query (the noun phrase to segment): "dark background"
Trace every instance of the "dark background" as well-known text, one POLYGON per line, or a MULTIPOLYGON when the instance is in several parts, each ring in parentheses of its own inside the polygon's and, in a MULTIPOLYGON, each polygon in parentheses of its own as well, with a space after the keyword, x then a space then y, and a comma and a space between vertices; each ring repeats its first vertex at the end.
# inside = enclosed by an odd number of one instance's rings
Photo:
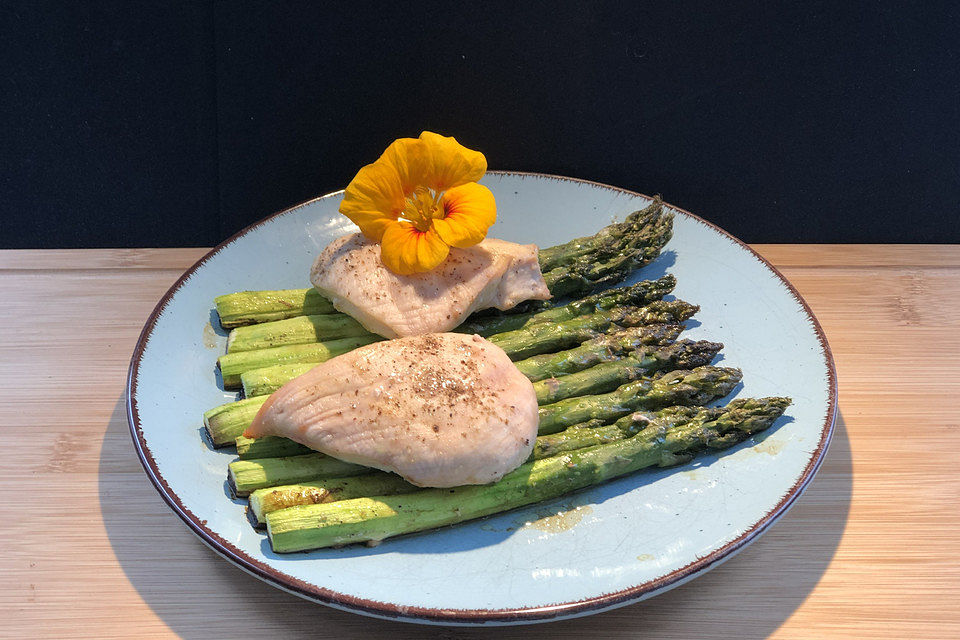
POLYGON ((210 246, 267 214, 345 185, 360 166, 375 159, 391 140, 430 128, 486 153, 491 168, 541 171, 591 179, 662 196, 753 242, 960 242, 960 9, 934 3, 719 3, 467 3, 5 2, 0 5, 0 207, 0 247, 210 246))

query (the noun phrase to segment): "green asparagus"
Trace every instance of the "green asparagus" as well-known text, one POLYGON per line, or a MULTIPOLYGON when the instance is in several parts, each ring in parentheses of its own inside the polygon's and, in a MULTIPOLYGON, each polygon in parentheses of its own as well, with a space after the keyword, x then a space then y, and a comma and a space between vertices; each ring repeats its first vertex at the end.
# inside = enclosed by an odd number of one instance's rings
POLYGON ((246 371, 284 363, 295 363, 308 362, 319 363, 367 344, 381 340, 380 336, 368 335, 327 341, 311 344, 292 345, 235 353, 228 353, 218 358, 218 365, 225 389, 240 387, 240 375, 246 371))
POLYGON ((349 337, 369 336, 377 339, 381 338, 368 331, 358 322, 346 314, 336 313, 320 315, 304 315, 277 321, 239 327, 230 332, 227 343, 227 353, 234 353, 264 349, 285 345, 300 344, 308 344, 349 337))
POLYGON ((535 312, 482 316, 469 319, 454 330, 463 333, 475 333, 486 337, 495 334, 522 328, 529 325, 544 322, 559 322, 597 311, 607 310, 619 306, 642 306, 661 299, 672 291, 676 283, 675 276, 666 275, 656 281, 642 281, 630 286, 614 288, 573 301, 567 304, 535 312))
MULTIPOLYGON (((779 403, 780 399, 767 399, 757 400, 736 400, 726 407, 714 408, 674 406, 655 412, 638 411, 621 418, 612 424, 604 424, 602 420, 593 420, 576 425, 556 434, 541 436, 537 438, 528 462, 554 456, 564 452, 611 443, 642 433, 644 438, 659 438, 667 430, 696 422, 703 423, 716 420, 725 414, 738 415, 738 420, 746 420, 755 416, 765 416, 772 402, 779 403)), ((322 479, 291 485, 259 489, 250 494, 251 516, 256 525, 265 524, 265 515, 270 512, 297 505, 314 504, 364 497, 410 493, 419 489, 395 474, 380 472, 346 478, 322 479)))
MULTIPOLYGON (((680 300, 654 302, 644 307, 619 307, 572 318, 562 322, 544 322, 521 329, 490 336, 490 341, 499 346, 514 360, 569 347, 596 337, 614 325, 633 326, 679 322, 692 316, 700 308, 680 300)), ((310 362, 319 363, 363 345, 380 340, 379 336, 369 335, 312 344, 291 345, 222 355, 218 361, 225 388, 235 388, 241 384, 241 375, 245 372, 277 365, 310 362)))
POLYGON ((670 368, 693 368, 708 364, 722 347, 720 343, 683 341, 660 349, 640 349, 635 354, 608 362, 601 363, 579 372, 559 377, 548 378, 534 383, 538 401, 542 405, 578 396, 594 395, 612 390, 626 383, 652 373, 670 368))
MULTIPOLYGON (((463 333, 475 333, 487 336, 542 322, 558 322, 597 311, 611 309, 618 306, 641 306, 660 300, 675 287, 675 277, 668 275, 654 281, 642 281, 631 286, 612 289, 577 300, 564 305, 533 313, 506 314, 472 318, 454 330, 463 333)), ((328 340, 347 337, 371 335, 361 324, 346 314, 337 313, 321 315, 308 315, 235 328, 228 334, 227 353, 232 353, 297 344, 308 344, 328 340)))
MULTIPOLYGON (((539 407, 538 436, 554 434, 577 424, 597 420, 602 422, 614 420, 641 409, 657 409, 673 405, 699 405, 724 396, 739 382, 741 376, 739 370, 714 367, 701 367, 692 371, 676 371, 657 378, 644 378, 624 385, 615 391, 607 394, 575 398, 539 407)), ((230 464, 231 485, 242 495, 250 490, 282 484, 300 483, 307 480, 337 475, 329 472, 318 472, 313 465, 330 457, 320 453, 312 453, 280 458, 243 459, 230 464), (234 470, 235 466, 243 473, 239 476, 234 470)), ((355 475, 364 471, 358 471, 347 475, 355 475)))
POLYGON ((248 324, 272 321, 307 314, 331 314, 336 312, 331 302, 319 294, 314 288, 305 289, 244 291, 219 296, 214 300, 221 326, 226 329, 248 324))
POLYGON ((603 260, 620 254, 632 248, 653 247, 660 243, 659 235, 663 216, 663 207, 661 199, 657 196, 650 205, 627 216, 624 222, 608 225, 592 236, 576 238, 562 244, 539 250, 539 261, 542 271, 548 271, 587 258, 594 260, 603 260))
POLYGON ((264 526, 267 513, 302 504, 316 504, 369 496, 394 495, 416 491, 421 488, 411 484, 396 474, 376 471, 362 475, 326 479, 287 485, 256 489, 249 494, 249 516, 255 526, 264 526))
POLYGON ((589 340, 576 347, 562 351, 534 356, 515 362, 518 369, 533 382, 551 377, 557 377, 586 369, 600 363, 615 360, 643 346, 664 346, 673 342, 683 329, 683 325, 675 324, 663 324, 661 325, 648 325, 614 330, 608 333, 589 340))
POLYGON ((641 308, 619 307, 572 318, 561 322, 548 322, 536 324, 520 329, 490 336, 489 340, 501 348, 515 361, 541 354, 568 348, 596 337, 614 325, 623 327, 680 322, 692 316, 700 308, 680 300, 668 301, 658 301, 641 308))
MULTIPOLYGON (((742 376, 738 369, 702 366, 689 370, 679 370, 655 377, 645 377, 628 383, 609 393, 576 397, 541 406, 539 410, 539 434, 549 434, 594 418, 612 420, 639 409, 652 409, 672 405, 699 405, 727 395, 739 382, 742 376)), ((211 409, 204 416, 204 423, 210 439, 216 448, 236 442, 269 396, 258 396, 211 409)), ((268 457, 296 453, 302 450, 286 439, 271 436, 257 439, 241 439, 238 450, 244 458, 268 457)))
MULTIPOLYGON (((534 382, 545 378, 564 375, 584 369, 599 363, 617 359, 644 345, 668 345, 683 331, 683 326, 678 324, 658 324, 625 328, 590 340, 579 347, 556 353, 530 357, 515 363, 519 370, 534 382)), ((291 380, 307 372, 320 363, 292 363, 247 371, 240 375, 244 396, 248 398, 272 393, 291 380)), ((682 364, 679 359, 673 368, 691 368, 698 365, 682 364)))
POLYGON ((695 422, 665 431, 661 437, 647 439, 641 435, 594 447, 574 451, 524 464, 495 484, 442 489, 428 489, 404 495, 353 499, 322 504, 296 506, 272 512, 266 515, 268 535, 274 552, 290 552, 369 541, 378 541, 394 536, 457 523, 547 500, 651 466, 670 466, 686 462, 703 450, 727 448, 770 426, 790 403, 787 398, 770 398, 754 401, 764 405, 764 411, 745 413, 741 404, 732 403, 734 410, 706 423, 695 422))
POLYGON ((331 477, 344 477, 369 473, 371 468, 353 464, 315 452, 307 455, 256 460, 238 460, 228 464, 228 483, 237 496, 245 496, 255 489, 272 486, 290 484, 314 478, 331 477))
MULTIPOLYGON (((630 214, 625 222, 606 227, 596 234, 607 238, 615 236, 619 239, 617 244, 607 240, 590 246, 583 238, 558 247, 542 249, 539 254, 549 256, 541 265, 545 280, 555 298, 593 291, 621 281, 634 270, 655 258, 672 236, 672 215, 652 206, 647 209, 630 214)), ((332 304, 312 288, 276 291, 246 291, 219 296, 215 301, 222 327, 229 328, 304 315, 329 314, 335 313, 332 304)), ((530 309, 521 307, 515 311, 530 309)))
POLYGON ((628 383, 609 393, 571 398, 540 407, 538 434, 543 435, 552 434, 579 423, 592 419, 613 420, 640 409, 655 409, 672 405, 700 405, 728 395, 743 377, 739 369, 708 366, 702 366, 689 371, 674 371, 658 377, 641 379, 628 383))

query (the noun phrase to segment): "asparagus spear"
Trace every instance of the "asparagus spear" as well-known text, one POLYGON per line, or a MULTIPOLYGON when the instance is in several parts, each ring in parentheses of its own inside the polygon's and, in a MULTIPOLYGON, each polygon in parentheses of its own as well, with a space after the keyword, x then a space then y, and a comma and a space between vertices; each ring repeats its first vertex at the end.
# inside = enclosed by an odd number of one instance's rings
POLYGON ((362 475, 339 478, 332 478, 296 484, 263 488, 252 491, 249 495, 249 515, 255 526, 264 526, 267 513, 302 504, 317 504, 375 495, 394 495, 416 491, 420 488, 407 482, 401 477, 392 473, 376 471, 362 475))
MULTIPOLYGON (((393 473, 374 471, 367 474, 342 478, 324 478, 287 485, 267 487, 253 490, 249 495, 250 515, 255 526, 264 525, 266 513, 298 505, 324 503, 369 496, 394 495, 409 493, 422 489, 393 473)), ((627 419, 622 419, 615 425, 609 425, 602 435, 592 435, 593 431, 604 429, 600 420, 594 420, 571 428, 560 434, 539 438, 527 462, 551 456, 561 452, 613 441, 636 433, 641 422, 632 419, 629 424, 619 425, 627 419), (550 442, 540 443, 550 437, 550 442), (558 437, 567 434, 565 438, 558 437)))
MULTIPOLYGON (((654 281, 642 281, 631 286, 612 289, 577 300, 562 306, 536 312, 472 318, 455 330, 464 333, 475 333, 485 336, 521 328, 527 325, 542 322, 558 322, 597 311, 607 310, 619 306, 640 306, 660 300, 672 290, 676 282, 674 276, 668 275, 654 281)), ((337 313, 331 314, 302 316, 235 328, 230 333, 227 344, 228 353, 256 350, 295 344, 308 344, 328 340, 347 337, 371 335, 361 324, 346 314, 337 313)))
MULTIPOLYGON (((657 408, 672 405, 699 405, 727 395, 739 382, 742 376, 738 369, 703 366, 690 370, 678 370, 654 378, 645 377, 626 384, 609 393, 570 398, 541 406, 539 410, 539 431, 541 435, 555 432, 581 422, 596 418, 607 420, 615 419, 635 410, 657 408)), ((237 441, 269 396, 257 396, 211 409, 204 416, 204 424, 214 446, 224 446, 237 441)), ((244 458, 267 457, 299 452, 297 447, 275 441, 291 442, 284 438, 264 437, 252 442, 247 438, 240 441, 244 458)))
MULTIPOLYGON (((700 307, 675 299, 674 301, 657 301, 641 308, 619 307, 573 318, 559 323, 544 322, 521 329, 491 336, 490 340, 505 350, 514 361, 533 355, 569 347, 595 337, 613 325, 632 326, 679 322, 692 316, 700 307)), ((240 386, 241 376, 245 372, 281 364, 312 362, 319 363, 363 345, 380 340, 379 336, 372 334, 314 344, 290 345, 258 350, 224 354, 218 361, 225 389, 240 386)))
POLYGON ((613 257, 632 247, 655 246, 661 241, 658 236, 663 207, 661 199, 657 196, 648 207, 629 214, 623 222, 609 225, 592 236, 578 238, 539 251, 539 261, 542 271, 548 271, 587 258, 598 260, 613 257))
MULTIPOLYGON (((679 367, 684 369, 702 366, 708 363, 722 347, 720 343, 685 341, 662 348, 641 348, 634 356, 597 365, 576 373, 559 378, 550 378, 535 382, 534 386, 539 404, 544 405, 571 397, 606 392, 645 373, 650 374, 662 370, 679 367)), ((309 448, 286 438, 274 437, 248 438, 241 435, 236 438, 237 453, 241 459, 252 459, 298 455, 311 452, 309 448)), ((251 419, 257 410, 244 407, 244 420, 251 419)))
POLYGON ((315 452, 305 455, 257 460, 238 460, 228 464, 228 483, 237 496, 246 496, 252 491, 260 488, 293 483, 314 478, 327 477, 345 477, 370 473, 370 468, 353 464, 315 452))
POLYGON ((537 355, 515 362, 518 369, 532 381, 569 374, 588 368, 599 363, 614 360, 643 346, 668 345, 681 333, 684 327, 679 324, 662 324, 660 325, 645 325, 615 330, 587 341, 577 347, 554 353, 537 355))
MULTIPOLYGON (((592 420, 569 428, 559 433, 538 437, 528 462, 554 456, 564 452, 615 442, 642 433, 643 437, 658 438, 668 429, 696 422, 702 423, 715 420, 726 412, 741 411, 742 420, 749 416, 762 415, 768 410, 769 400, 736 400, 726 408, 672 407, 655 412, 636 412, 619 419, 615 423, 604 425, 602 420, 592 420)), ((420 489, 392 473, 374 472, 369 474, 347 478, 321 479, 290 485, 259 489, 250 494, 251 515, 255 525, 265 524, 265 515, 273 511, 298 505, 323 503, 363 497, 410 493, 420 489)))
POLYGON ((307 314, 331 314, 336 312, 331 302, 322 296, 313 288, 304 289, 245 291, 222 295, 215 298, 215 304, 222 328, 231 328, 247 324, 271 321, 307 314))
POLYGON ((269 538, 274 552, 291 552, 368 541, 378 541, 394 536, 457 523, 547 500, 651 466, 670 466, 688 461, 702 450, 727 448, 770 426, 789 404, 787 397, 754 400, 758 410, 745 413, 742 400, 731 403, 733 410, 705 423, 694 422, 665 431, 661 437, 646 438, 641 435, 526 463, 493 485, 468 486, 451 489, 428 489, 404 495, 354 499, 322 504, 296 506, 269 513, 266 517, 269 538))
MULTIPOLYGON (((585 293, 621 281, 632 271, 655 258, 672 235, 672 214, 654 211, 649 206, 646 210, 629 215, 627 222, 606 227, 597 234, 617 235, 623 239, 620 244, 588 249, 586 245, 578 248, 568 248, 542 249, 539 254, 549 256, 549 262, 540 265, 546 281, 555 298, 578 293, 585 293), (569 260, 563 256, 568 250, 570 254, 569 260)), ((247 291, 220 296, 215 300, 222 327, 226 328, 305 315, 334 313, 333 305, 312 288, 277 291, 247 291)))
POLYGON ((658 371, 679 366, 683 368, 704 366, 709 363, 722 347, 720 343, 684 341, 661 349, 640 349, 635 354, 616 360, 598 364, 582 371, 557 378, 548 378, 534 383, 538 403, 542 405, 554 403, 569 398, 597 394, 613 390, 626 383, 658 371))
MULTIPOLYGON (((534 356, 516 362, 517 367, 533 381, 575 372, 605 361, 614 360, 644 345, 660 345, 667 344, 676 338, 683 329, 682 325, 674 324, 644 325, 616 331, 588 341, 579 347, 547 355, 534 356)), ((246 371, 240 377, 245 397, 249 398, 272 393, 291 380, 307 372, 319 363, 293 363, 246 371)), ((700 365, 684 364, 679 358, 672 368, 690 368, 700 365)))
POLYGON ((674 371, 655 378, 644 378, 628 383, 609 393, 571 398, 540 407, 538 434, 545 435, 555 433, 581 422, 592 419, 613 420, 640 409, 655 409, 672 405, 702 405, 726 395, 743 379, 740 369, 704 366, 688 371, 674 371))
POLYGON ((699 307, 680 300, 668 301, 658 301, 641 308, 621 307, 592 313, 556 323, 548 322, 536 324, 520 329, 490 336, 489 341, 502 348, 515 361, 535 355, 568 348, 596 337, 614 325, 625 327, 644 325, 681 322, 695 314, 699 307))
MULTIPOLYGON (((607 421, 616 419, 642 409, 656 409, 674 405, 699 405, 724 396, 739 382, 741 375, 739 370, 710 367, 701 367, 692 371, 677 371, 658 378, 644 378, 624 385, 612 393, 574 398, 540 407, 538 435, 550 435, 574 425, 592 420, 607 421)), ((329 457, 318 452, 290 457, 240 460, 230 464, 230 482, 239 496, 255 489, 277 485, 297 483, 321 477, 335 477, 336 473, 320 472, 312 465, 329 457)), ((358 471, 347 475, 356 475, 364 471, 358 471)))
POLYGON ((240 387, 240 374, 246 371, 284 363, 310 362, 319 363, 367 344, 381 340, 379 336, 369 335, 344 338, 311 344, 289 345, 267 349, 226 354, 217 359, 225 389, 240 387))
POLYGON ((204 413, 203 418, 204 427, 214 447, 220 447, 232 444, 252 422, 260 408, 269 396, 258 396, 224 404, 213 408, 204 413))
POLYGON ((590 313, 610 309, 619 306, 642 306, 661 299, 672 291, 676 284, 675 277, 668 274, 655 281, 642 281, 633 285, 611 289, 576 300, 564 305, 534 312, 483 316, 469 319, 454 330, 463 333, 475 333, 486 337, 495 334, 518 329, 541 322, 559 322, 590 313))
POLYGON ((367 330, 358 322, 346 314, 336 313, 320 315, 307 315, 235 328, 230 332, 227 343, 227 353, 242 352, 293 344, 308 344, 349 337, 367 336, 379 338, 367 330))

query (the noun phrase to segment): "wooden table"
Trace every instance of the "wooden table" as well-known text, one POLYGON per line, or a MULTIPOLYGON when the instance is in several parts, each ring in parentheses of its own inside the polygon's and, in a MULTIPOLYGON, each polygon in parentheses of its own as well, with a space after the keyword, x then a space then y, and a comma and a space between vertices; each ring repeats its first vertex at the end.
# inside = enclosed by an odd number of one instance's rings
POLYGON ((0 445, 0 511, 5 551, 0 558, 0 637, 45 637, 332 638, 366 637, 519 638, 659 637, 790 638, 960 638, 960 303, 960 247, 763 245, 756 247, 796 285, 820 319, 835 354, 840 387, 840 419, 824 466, 799 503, 759 541, 716 570, 653 600, 592 617, 537 626, 500 629, 439 629, 375 620, 314 605, 261 583, 215 555, 187 530, 150 485, 134 453, 125 417, 124 384, 129 358, 144 320, 162 293, 205 250, 0 251, 0 445))

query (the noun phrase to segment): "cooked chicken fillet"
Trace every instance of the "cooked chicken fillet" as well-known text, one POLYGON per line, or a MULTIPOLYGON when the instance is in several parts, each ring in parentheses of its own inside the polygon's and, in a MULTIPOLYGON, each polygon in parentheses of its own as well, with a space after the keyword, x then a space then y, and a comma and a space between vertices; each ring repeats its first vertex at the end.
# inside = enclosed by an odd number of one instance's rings
POLYGON ((371 344, 325 362, 287 384, 270 396, 244 435, 250 437, 283 436, 336 458, 397 473, 418 486, 445 487, 494 482, 523 463, 532 451, 538 428, 537 398, 531 382, 519 372, 503 350, 477 335, 442 333, 397 339, 371 344))
POLYGON ((491 307, 506 310, 527 299, 545 300, 551 298, 538 265, 536 245, 522 245, 495 239, 487 239, 468 249, 451 248, 448 258, 431 272, 400 276, 386 268, 380 258, 380 246, 358 233, 338 238, 328 245, 316 260, 311 271, 311 281, 321 294, 330 299, 337 309, 354 317, 368 330, 389 338, 447 331, 457 326, 474 311, 491 307))

